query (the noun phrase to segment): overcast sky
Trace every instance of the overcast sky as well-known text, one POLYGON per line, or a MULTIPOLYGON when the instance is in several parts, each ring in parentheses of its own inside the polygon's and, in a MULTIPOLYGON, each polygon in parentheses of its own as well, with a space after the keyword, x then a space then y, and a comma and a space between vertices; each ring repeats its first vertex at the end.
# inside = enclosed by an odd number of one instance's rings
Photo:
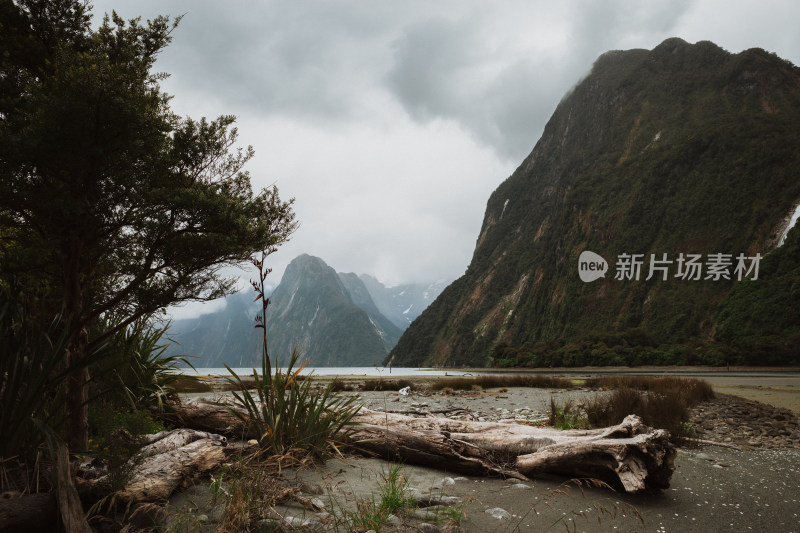
MULTIPOLYGON (((295 198, 295 212, 301 225, 291 241, 272 256, 274 285, 290 260, 303 252, 320 257, 339 272, 369 273, 388 284, 418 281, 452 280, 463 274, 471 258, 489 195, 520 163, 533 148, 562 95, 588 73, 596 57, 611 49, 652 48, 668 37, 680 37, 691 43, 709 39, 732 53, 758 46, 800 65, 800 1, 782 1, 542 1, 326 0, 322 1, 190 0, 94 1, 95 18, 113 9, 125 18, 185 15, 156 68, 172 75, 161 87, 173 96, 173 111, 192 118, 237 115, 241 145, 253 145, 257 155, 248 166, 255 187, 277 185, 283 199, 295 198)), ((197 310, 191 306, 177 313, 179 317, 197 310)))

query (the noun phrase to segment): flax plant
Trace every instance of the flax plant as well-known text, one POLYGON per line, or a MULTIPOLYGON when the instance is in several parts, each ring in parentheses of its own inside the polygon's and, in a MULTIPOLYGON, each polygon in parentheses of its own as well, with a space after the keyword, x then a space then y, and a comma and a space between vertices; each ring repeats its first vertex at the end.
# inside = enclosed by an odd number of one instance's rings
POLYGON ((339 396, 333 389, 333 383, 322 389, 315 387, 311 378, 301 380, 297 379, 308 362, 296 367, 300 355, 296 348, 292 353, 286 369, 282 371, 276 358, 275 370, 273 374, 267 343, 265 316, 270 301, 264 293, 264 282, 271 269, 264 267, 267 256, 275 251, 274 247, 262 252, 260 259, 253 257, 252 262, 259 272, 259 281, 251 283, 257 295, 255 301, 262 301, 261 313, 257 315, 255 327, 263 330, 261 376, 254 368, 255 395, 248 389, 248 384, 229 367, 225 365, 231 376, 226 379, 239 390, 233 392, 236 401, 248 411, 246 415, 232 409, 231 413, 250 425, 250 429, 257 435, 261 449, 277 455, 287 454, 295 450, 315 456, 322 456, 332 451, 338 452, 334 439, 337 433, 346 428, 360 408, 354 396, 347 397, 339 396))
POLYGON ((0 407, 0 465, 13 458, 22 462, 33 458, 49 437, 57 437, 67 415, 62 386, 70 373, 96 362, 104 355, 98 350, 89 353, 83 361, 65 368, 62 359, 69 335, 68 326, 59 314, 48 324, 43 324, 26 303, 24 297, 8 288, 0 286, 0 407))

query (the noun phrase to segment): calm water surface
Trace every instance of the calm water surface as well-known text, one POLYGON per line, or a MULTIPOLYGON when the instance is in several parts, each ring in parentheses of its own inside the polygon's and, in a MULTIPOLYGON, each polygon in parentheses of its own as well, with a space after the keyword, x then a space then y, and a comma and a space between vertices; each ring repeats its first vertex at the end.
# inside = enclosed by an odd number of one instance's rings
MULTIPOLYGON (((360 376, 393 377, 436 376, 452 376, 475 375, 482 372, 447 369, 403 368, 369 367, 307 367, 302 370, 301 375, 313 374, 317 376, 360 376)), ((186 375, 215 376, 229 376, 229 372, 224 368, 184 368, 180 371, 186 375)), ((253 368, 232 368, 239 375, 252 375, 253 368)))

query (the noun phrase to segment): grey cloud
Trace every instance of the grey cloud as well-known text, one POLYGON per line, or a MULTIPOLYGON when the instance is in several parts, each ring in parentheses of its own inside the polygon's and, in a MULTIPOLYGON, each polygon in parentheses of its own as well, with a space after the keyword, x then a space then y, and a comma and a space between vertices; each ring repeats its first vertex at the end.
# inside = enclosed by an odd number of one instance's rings
POLYGON ((460 96, 470 91, 468 73, 462 70, 472 65, 468 58, 473 43, 466 38, 470 33, 455 23, 444 19, 425 20, 405 29, 401 37, 396 40, 393 46, 394 54, 394 63, 386 78, 386 84, 411 115, 418 120, 427 120, 442 116, 450 116, 460 112, 463 102, 460 96))
POLYGON ((312 3, 290 2, 139 2, 113 6, 108 1, 96 2, 95 16, 116 7, 125 18, 142 14, 145 19, 161 14, 185 16, 173 35, 173 42, 162 54, 157 67, 173 75, 170 84, 174 91, 189 90, 219 96, 241 108, 269 115, 315 118, 341 118, 351 115, 361 100, 360 90, 370 85, 374 70, 380 68, 386 17, 377 4, 372 2, 334 2, 312 3))
POLYGON ((534 57, 508 64, 497 73, 494 65, 497 60, 489 51, 483 50, 479 27, 475 27, 471 21, 438 19, 423 21, 407 28, 394 44, 394 63, 386 78, 386 86, 414 119, 423 122, 439 118, 454 120, 470 131, 480 141, 490 145, 505 158, 520 159, 532 148, 542 124, 546 110, 552 111, 547 102, 553 100, 552 87, 547 70, 538 68, 534 57))
MULTIPOLYGON (((454 120, 470 131, 476 139, 493 147, 500 157, 518 162, 533 148, 547 119, 564 93, 587 72, 595 58, 609 49, 632 46, 643 34, 659 40, 668 37, 689 3, 685 0, 641 3, 623 2, 569 2, 564 24, 568 35, 567 49, 559 57, 547 50, 514 50, 514 54, 503 55, 505 48, 494 51, 485 48, 487 42, 501 40, 504 36, 493 33, 500 24, 488 24, 493 14, 485 11, 482 17, 425 20, 408 27, 394 43, 394 63, 386 78, 386 85, 413 118, 422 122, 438 118, 454 120)), ((502 3, 520 13, 519 20, 503 21, 515 26, 503 28, 511 35, 524 34, 526 21, 536 20, 537 13, 547 14, 549 6, 542 1, 529 6, 521 3, 502 3)))
POLYGON ((561 97, 588 72, 597 56, 611 49, 652 48, 667 37, 679 36, 690 42, 708 39, 733 52, 757 45, 799 64, 798 2, 702 0, 492 0, 328 0, 309 2, 274 0, 95 0, 95 16, 116 8, 124 18, 187 14, 156 67, 172 74, 164 89, 176 95, 172 109, 194 115, 239 114, 243 143, 254 143, 258 155, 249 167, 259 186, 276 181, 284 197, 296 196, 301 229, 277 260, 287 262, 299 252, 319 255, 338 269, 384 275, 396 281, 460 275, 470 259, 489 194, 529 153, 561 97), (391 189, 392 182, 410 181, 408 190, 391 189))

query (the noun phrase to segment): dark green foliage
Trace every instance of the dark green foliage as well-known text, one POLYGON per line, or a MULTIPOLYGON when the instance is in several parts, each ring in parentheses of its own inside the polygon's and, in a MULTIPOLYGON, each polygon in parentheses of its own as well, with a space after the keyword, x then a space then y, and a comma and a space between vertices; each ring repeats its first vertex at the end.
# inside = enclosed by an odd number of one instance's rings
POLYGON ((626 343, 627 333, 591 336, 586 339, 568 344, 561 342, 524 343, 521 347, 504 346, 494 352, 490 365, 507 368, 518 367, 540 368, 598 366, 677 366, 698 365, 719 366, 745 364, 746 358, 741 349, 719 341, 692 341, 681 344, 666 344, 655 346, 626 343))
POLYGON ((11 297, 11 292, 0 287, 0 360, 0 435, 0 458, 9 460, 13 458, 28 459, 45 441, 44 431, 51 431, 64 420, 63 398, 58 389, 66 374, 59 370, 60 352, 65 342, 63 335, 59 336, 56 324, 44 327, 28 314, 25 306, 19 299, 11 297))
POLYGON ((254 370, 256 397, 251 394, 248 387, 232 369, 228 368, 231 375, 229 382, 236 385, 238 390, 233 393, 238 402, 248 410, 248 417, 243 417, 236 411, 231 412, 254 426, 261 448, 278 455, 289 453, 293 450, 300 450, 304 453, 315 456, 323 456, 337 449, 334 439, 337 433, 346 428, 361 406, 356 404, 357 396, 337 396, 330 384, 321 390, 314 387, 312 378, 298 382, 297 377, 304 366, 296 367, 299 354, 295 350, 289 359, 285 372, 279 369, 271 376, 265 362, 262 366, 261 376, 254 370))
MULTIPOLYGON (((177 356, 165 356, 164 352, 168 344, 166 336, 170 324, 155 325, 145 320, 138 320, 126 328, 117 331, 102 347, 103 357, 93 368, 94 376, 92 388, 99 401, 130 409, 150 409, 161 411, 165 408, 166 401, 174 395, 174 383, 181 376, 178 372, 179 365, 186 366, 186 361, 177 356)), ((114 326, 102 323, 103 328, 109 329, 114 326)))
POLYGON ((136 409, 115 407, 111 403, 101 402, 92 402, 89 411, 89 452, 94 456, 104 461, 109 471, 111 485, 114 490, 120 490, 126 485, 135 470, 137 462, 134 458, 141 448, 143 443, 140 436, 159 432, 168 428, 159 421, 154 419, 148 411, 136 409))
POLYGON ((60 428, 67 415, 63 391, 63 385, 70 373, 88 365, 98 364, 106 354, 99 350, 90 351, 80 363, 67 367, 62 366, 62 354, 67 341, 66 330, 59 315, 51 322, 46 322, 37 312, 36 297, 21 294, 17 285, 4 286, 0 284, 0 407, 0 462, 15 458, 23 462, 30 460, 45 443, 64 436, 60 428))
POLYGON ((718 327, 716 338, 730 346, 743 363, 751 365, 800 364, 800 231, 794 228, 788 235, 785 244, 768 255, 762 262, 758 280, 743 282, 734 286, 720 306, 717 317, 718 327))
MULTIPOLYGON (((592 71, 558 106, 532 153, 490 197, 472 261, 465 275, 446 289, 405 333, 388 359, 394 365, 484 365, 491 361, 501 366, 551 366, 736 363, 748 358, 743 347, 772 352, 771 364, 791 362, 777 344, 797 342, 787 327, 776 339, 757 335, 733 343, 714 335, 717 313, 731 288, 746 282, 647 278, 650 253, 676 260, 680 253, 766 255, 774 248, 777 229, 800 197, 800 69, 757 48, 733 55, 706 41, 693 45, 671 38, 651 51, 612 52, 599 58, 592 71), (585 250, 596 252, 612 263, 605 278, 586 284, 577 277, 578 255, 585 250), (623 253, 645 254, 646 261, 639 281, 614 279, 617 256, 623 253)), ((761 304, 772 309, 758 316, 794 314, 787 299, 778 298, 779 292, 761 304)))
MULTIPOLYGON (((87 4, 74 0, 1 2, 0 50, 0 244, 0 282, 16 277, 29 293, 45 288, 40 308, 51 320, 56 312, 64 313, 62 326, 69 326, 62 355, 63 366, 78 365, 88 352, 141 317, 148 317, 175 302, 216 298, 230 291, 234 281, 219 274, 221 266, 245 262, 252 252, 285 242, 296 226, 290 202, 282 202, 275 188, 254 193, 244 166, 253 155, 252 148, 238 149, 233 116, 195 120, 175 115, 169 108, 169 96, 161 91, 158 83, 165 75, 151 72, 158 53, 168 45, 175 24, 160 16, 144 25, 137 19, 126 22, 114 14, 92 30, 87 4), (86 333, 102 316, 115 326, 90 339, 86 333)), ((68 439, 74 450, 86 449, 86 388, 90 373, 83 367, 66 381, 68 439)))

